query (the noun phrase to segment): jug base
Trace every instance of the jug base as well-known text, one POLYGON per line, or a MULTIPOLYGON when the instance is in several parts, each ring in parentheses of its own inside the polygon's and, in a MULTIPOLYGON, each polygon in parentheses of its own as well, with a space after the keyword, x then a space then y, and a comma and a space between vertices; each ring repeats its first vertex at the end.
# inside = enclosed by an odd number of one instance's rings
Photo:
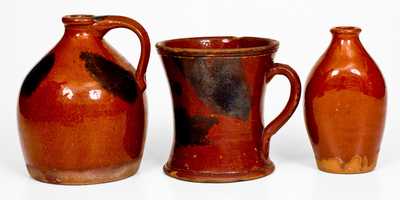
POLYGON ((188 170, 176 169, 172 169, 166 165, 164 165, 163 169, 165 173, 169 176, 177 179, 191 182, 214 183, 224 183, 244 181, 256 179, 266 176, 272 173, 275 168, 272 162, 264 167, 255 170, 239 172, 227 172, 223 173, 203 172, 194 171, 188 170))
POLYGON ((342 174, 355 174, 366 173, 370 172, 374 170, 376 166, 376 161, 368 162, 368 161, 366 157, 362 158, 359 156, 354 156, 351 160, 347 162, 343 162, 342 159, 338 158, 323 159, 317 160, 317 165, 319 170, 325 172, 329 173, 342 174))
POLYGON ((129 177, 133 175, 137 172, 139 165, 139 161, 130 163, 115 167, 107 167, 98 169, 82 170, 44 170, 33 167, 27 165, 28 172, 32 178, 41 182, 53 184, 68 185, 83 185, 96 184, 110 182, 120 180, 129 177))

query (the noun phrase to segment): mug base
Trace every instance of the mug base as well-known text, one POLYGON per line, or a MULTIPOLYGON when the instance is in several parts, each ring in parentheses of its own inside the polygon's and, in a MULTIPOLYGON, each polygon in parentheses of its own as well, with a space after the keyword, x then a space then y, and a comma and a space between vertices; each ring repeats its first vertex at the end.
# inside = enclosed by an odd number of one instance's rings
POLYGON ((83 185, 96 184, 117 181, 129 177, 133 175, 137 172, 139 166, 139 162, 132 162, 120 166, 112 167, 107 167, 98 169, 82 170, 44 170, 31 166, 27 165, 28 172, 32 178, 36 180, 41 182, 53 184, 68 185, 83 185))
POLYGON ((177 169, 172 169, 166 165, 164 165, 163 169, 166 175, 177 179, 191 182, 212 183, 224 183, 244 181, 256 179, 267 176, 273 172, 275 168, 273 163, 271 162, 263 168, 259 168, 255 170, 239 172, 225 172, 221 173, 209 172, 203 172, 187 170, 177 169))

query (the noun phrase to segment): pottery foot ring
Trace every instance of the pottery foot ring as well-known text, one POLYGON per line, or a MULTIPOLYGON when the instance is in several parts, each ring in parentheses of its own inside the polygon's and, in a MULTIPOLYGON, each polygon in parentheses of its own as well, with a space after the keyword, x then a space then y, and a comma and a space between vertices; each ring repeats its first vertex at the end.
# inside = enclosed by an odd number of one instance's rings
POLYGON ((28 172, 33 178, 39 181, 47 183, 67 185, 78 185, 95 184, 115 181, 123 179, 133 175, 137 172, 139 166, 139 162, 133 162, 129 163, 115 167, 107 167, 98 169, 82 170, 46 170, 40 169, 27 165, 28 172))
POLYGON ((212 183, 224 183, 244 181, 256 179, 267 176, 273 172, 275 168, 274 164, 271 161, 269 164, 262 168, 253 169, 249 171, 237 172, 222 172, 224 173, 206 172, 196 171, 180 169, 171 169, 168 165, 164 165, 163 169, 166 174, 171 177, 182 180, 187 181, 193 182, 212 183))

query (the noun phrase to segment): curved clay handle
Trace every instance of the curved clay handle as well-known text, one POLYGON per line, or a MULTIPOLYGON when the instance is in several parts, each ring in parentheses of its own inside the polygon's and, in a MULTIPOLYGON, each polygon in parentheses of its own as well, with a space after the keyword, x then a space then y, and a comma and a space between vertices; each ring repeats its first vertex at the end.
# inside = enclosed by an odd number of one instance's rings
POLYGON ((150 41, 147 33, 145 29, 136 21, 132 19, 126 17, 120 16, 100 16, 96 18, 96 22, 93 26, 99 33, 102 38, 106 33, 112 29, 119 28, 126 28, 134 32, 138 37, 140 41, 141 47, 141 51, 139 61, 135 75, 136 81, 138 85, 140 91, 142 92, 146 89, 145 74, 149 60, 150 52, 150 41))
POLYGON ((264 128, 262 138, 262 151, 265 157, 268 152, 268 144, 270 137, 276 133, 288 120, 294 112, 299 102, 301 94, 301 85, 300 80, 297 74, 290 66, 284 64, 276 63, 275 62, 274 66, 269 69, 266 73, 266 84, 276 75, 283 75, 287 77, 290 82, 291 87, 290 96, 288 101, 285 107, 281 113, 264 128))

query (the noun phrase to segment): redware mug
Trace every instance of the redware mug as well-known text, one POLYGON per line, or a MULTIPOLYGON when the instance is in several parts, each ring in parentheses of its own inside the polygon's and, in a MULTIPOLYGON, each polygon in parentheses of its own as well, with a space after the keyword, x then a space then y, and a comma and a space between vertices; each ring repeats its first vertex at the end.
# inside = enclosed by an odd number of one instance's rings
POLYGON ((281 126, 285 124, 295 110, 299 102, 301 91, 300 81, 295 71, 287 65, 272 62, 274 55, 278 48, 278 41, 270 39, 250 37, 200 37, 169 40, 161 42, 156 45, 163 62, 172 92, 175 120, 175 140, 170 157, 164 168, 165 174, 179 179, 198 182, 230 182, 253 179, 265 176, 273 172, 274 166, 269 157, 269 143, 271 136, 277 132, 281 126), (284 75, 290 80, 291 90, 289 100, 281 113, 270 123, 264 128, 262 121, 262 102, 264 91, 264 80, 267 84, 276 75, 284 75))

